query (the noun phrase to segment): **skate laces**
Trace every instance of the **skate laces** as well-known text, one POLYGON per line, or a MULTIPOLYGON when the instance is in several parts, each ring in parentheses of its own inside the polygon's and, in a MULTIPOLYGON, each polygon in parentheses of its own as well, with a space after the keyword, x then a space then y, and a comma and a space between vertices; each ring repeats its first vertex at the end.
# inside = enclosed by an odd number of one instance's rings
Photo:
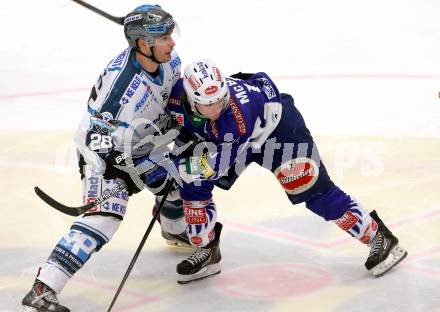
POLYGON ((381 231, 380 233, 379 230, 376 235, 368 244, 368 245, 371 249, 370 252, 370 256, 376 254, 376 253, 380 253, 380 249, 383 243, 384 237, 384 236, 381 231))
POLYGON ((186 260, 195 266, 196 264, 204 261, 210 255, 211 251, 210 249, 199 248, 186 260))

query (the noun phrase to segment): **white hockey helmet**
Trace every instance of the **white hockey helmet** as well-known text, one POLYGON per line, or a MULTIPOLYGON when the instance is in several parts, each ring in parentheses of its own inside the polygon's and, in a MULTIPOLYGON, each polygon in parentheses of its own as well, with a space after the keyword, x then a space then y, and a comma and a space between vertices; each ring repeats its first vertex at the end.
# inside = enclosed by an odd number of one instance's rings
POLYGON ((223 111, 227 108, 230 96, 228 86, 225 77, 212 61, 208 59, 203 59, 194 62, 186 66, 184 71, 183 84, 189 103, 193 112, 197 115, 203 117, 198 111, 195 106, 196 104, 203 105, 209 105, 223 100, 223 111))

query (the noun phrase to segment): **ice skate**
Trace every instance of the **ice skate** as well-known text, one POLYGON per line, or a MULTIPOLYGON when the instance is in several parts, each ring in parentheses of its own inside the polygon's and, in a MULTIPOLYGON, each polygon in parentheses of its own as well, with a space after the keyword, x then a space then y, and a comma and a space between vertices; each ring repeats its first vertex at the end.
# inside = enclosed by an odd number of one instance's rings
POLYGON ((222 227, 221 223, 217 222, 215 226, 215 239, 206 246, 201 248, 197 248, 195 252, 187 259, 177 265, 178 281, 179 284, 185 284, 194 281, 203 279, 220 273, 221 269, 220 265, 221 255, 219 245, 219 238, 222 227))
POLYGON ((40 281, 36 280, 33 285, 31 291, 23 298, 22 303, 22 307, 21 312, 69 312, 70 310, 64 306, 60 305, 56 296, 55 292, 49 287, 40 281))
POLYGON ((371 270, 373 275, 376 277, 382 276, 401 261, 407 256, 407 251, 398 245, 398 240, 380 219, 375 211, 369 213, 373 219, 378 223, 378 229, 375 237, 367 244, 370 248, 370 254, 365 264, 366 270, 371 270))
POLYGON ((172 234, 168 232, 167 232, 162 229, 161 232, 162 237, 165 239, 166 244, 167 244, 171 246, 183 248, 194 248, 190 243, 187 237, 186 232, 184 232, 180 234, 172 234))

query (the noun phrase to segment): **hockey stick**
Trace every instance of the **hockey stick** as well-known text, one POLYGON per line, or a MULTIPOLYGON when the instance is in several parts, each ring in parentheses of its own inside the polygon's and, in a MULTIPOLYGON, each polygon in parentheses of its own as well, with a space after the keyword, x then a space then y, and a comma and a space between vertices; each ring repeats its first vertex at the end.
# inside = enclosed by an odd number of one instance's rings
POLYGON ((125 17, 117 17, 109 14, 87 3, 81 0, 71 0, 83 6, 100 15, 120 25, 124 25, 124 21, 125 17))
POLYGON ((124 182, 120 182, 117 186, 109 191, 105 192, 102 196, 99 197, 94 201, 85 205, 76 207, 72 207, 64 205, 54 199, 47 194, 38 187, 34 188, 36 194, 45 202, 52 207, 61 212, 73 216, 79 216, 95 206, 99 205, 102 202, 118 193, 120 191, 126 188, 126 184, 124 182))
MULTIPOLYGON (((120 181, 120 183, 112 189, 108 191, 104 191, 102 195, 97 198, 92 202, 81 206, 67 206, 57 201, 51 197, 43 191, 38 187, 34 188, 35 192, 42 200, 53 208, 59 211, 68 215, 75 216, 80 216, 91 208, 100 204, 104 201, 113 196, 127 187, 126 183, 120 181)), ((151 171, 155 168, 161 164, 155 163, 147 160, 140 164, 134 169, 135 171, 134 173, 139 176, 144 173, 151 171)), ((133 170, 133 168, 130 169, 133 170)))
POLYGON ((163 198, 162 198, 158 208, 151 221, 138 247, 132 259, 122 280, 112 300, 107 312, 110 312, 116 301, 129 275, 146 241, 154 225, 154 224, 158 217, 166 199, 170 192, 175 179, 169 179, 165 186, 163 198))

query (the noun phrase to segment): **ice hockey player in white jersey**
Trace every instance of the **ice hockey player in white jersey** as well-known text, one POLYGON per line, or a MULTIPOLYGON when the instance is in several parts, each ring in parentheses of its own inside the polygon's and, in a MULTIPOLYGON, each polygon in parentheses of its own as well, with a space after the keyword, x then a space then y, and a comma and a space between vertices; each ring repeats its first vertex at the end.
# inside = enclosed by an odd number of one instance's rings
MULTIPOLYGON (((127 15, 124 22, 124 31, 129 47, 110 62, 101 74, 92 89, 86 109, 76 134, 75 141, 78 147, 80 171, 84 189, 83 197, 85 203, 92 202, 105 191, 113 188, 122 181, 127 184, 127 188, 102 203, 74 221, 69 231, 60 239, 47 260, 40 268, 32 289, 22 300, 22 311, 70 311, 59 303, 55 294, 60 293, 68 281, 87 261, 93 253, 98 251, 111 240, 127 210, 127 205, 130 195, 140 191, 139 184, 134 182, 126 171, 116 169, 115 164, 123 165, 124 161, 129 159, 134 163, 147 159, 153 150, 160 151, 169 141, 163 140, 165 132, 172 127, 173 122, 166 110, 168 98, 172 88, 180 76, 180 60, 174 49, 175 43, 172 36, 175 24, 172 16, 160 7, 155 5, 142 5, 127 15)), ((141 176, 143 184, 160 196, 160 188, 166 176, 164 168, 151 161, 151 168, 141 176)), ((176 216, 167 223, 166 217, 162 217, 162 222, 169 226, 171 236, 184 232, 185 226, 183 216, 176 216), (178 227, 180 218, 183 226, 178 227)), ((172 209, 176 205, 181 207, 181 199, 172 195, 163 210, 172 209)))

